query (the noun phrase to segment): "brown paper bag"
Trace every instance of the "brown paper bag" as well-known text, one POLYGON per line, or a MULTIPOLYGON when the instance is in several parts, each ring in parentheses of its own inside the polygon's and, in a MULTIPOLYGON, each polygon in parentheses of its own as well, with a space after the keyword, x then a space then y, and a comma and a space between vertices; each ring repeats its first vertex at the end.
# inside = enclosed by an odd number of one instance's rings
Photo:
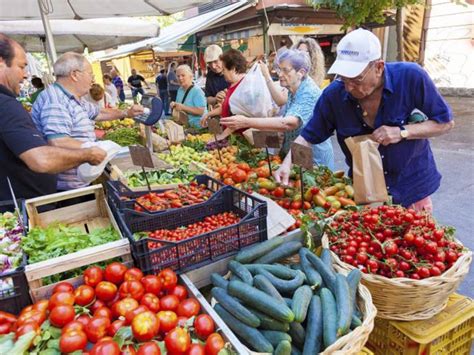
POLYGON ((179 143, 185 140, 185 135, 183 126, 180 125, 170 120, 165 120, 164 124, 169 141, 174 144, 179 143))
POLYGON ((352 165, 353 175, 354 199, 357 204, 367 204, 375 202, 387 202, 388 196, 383 169, 382 159, 378 150, 379 144, 370 138, 370 135, 362 135, 364 136, 351 137, 347 138, 345 142, 352 155, 353 167, 352 165))

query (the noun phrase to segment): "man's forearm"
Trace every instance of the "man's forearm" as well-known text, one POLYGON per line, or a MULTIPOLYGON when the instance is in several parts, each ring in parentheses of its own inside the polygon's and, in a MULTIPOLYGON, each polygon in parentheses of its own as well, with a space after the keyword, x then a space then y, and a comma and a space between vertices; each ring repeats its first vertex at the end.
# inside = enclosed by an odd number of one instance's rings
POLYGON ((408 133, 408 140, 417 139, 425 139, 433 137, 439 136, 448 132, 453 128, 455 124, 453 120, 447 123, 438 123, 432 120, 427 120, 427 121, 420 123, 408 125, 404 126, 408 133))
POLYGON ((95 121, 99 122, 102 121, 107 121, 111 120, 122 119, 126 117, 126 115, 124 111, 118 109, 112 108, 102 108, 100 111, 99 115, 96 117, 95 121))
POLYGON ((51 146, 64 148, 71 149, 81 149, 81 147, 84 142, 78 140, 70 137, 60 137, 62 138, 57 138, 49 140, 48 139, 48 144, 51 146))
POLYGON ((70 169, 76 167, 81 164, 89 161, 91 153, 91 149, 68 149, 56 147, 44 146, 31 149, 21 154, 20 157, 27 165, 32 170, 39 173, 43 173, 56 174, 70 169))

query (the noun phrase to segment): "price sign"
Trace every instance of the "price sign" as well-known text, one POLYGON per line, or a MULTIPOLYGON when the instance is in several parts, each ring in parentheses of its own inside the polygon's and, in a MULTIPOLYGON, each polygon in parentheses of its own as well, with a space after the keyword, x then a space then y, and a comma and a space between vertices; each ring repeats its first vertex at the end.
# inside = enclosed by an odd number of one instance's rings
POLYGON ((146 148, 142 146, 134 145, 129 147, 131 158, 134 165, 143 167, 154 168, 154 165, 150 151, 146 148))
POLYGON ((215 118, 210 118, 208 121, 208 126, 209 132, 215 135, 218 135, 222 133, 222 127, 220 124, 220 123, 219 119, 215 118))
POLYGON ((281 143, 279 134, 277 132, 265 131, 253 131, 253 134, 254 146, 258 148, 279 148, 281 147, 281 143))
POLYGON ((296 143, 291 143, 291 151, 292 163, 308 170, 311 170, 313 166, 313 152, 312 148, 296 143))

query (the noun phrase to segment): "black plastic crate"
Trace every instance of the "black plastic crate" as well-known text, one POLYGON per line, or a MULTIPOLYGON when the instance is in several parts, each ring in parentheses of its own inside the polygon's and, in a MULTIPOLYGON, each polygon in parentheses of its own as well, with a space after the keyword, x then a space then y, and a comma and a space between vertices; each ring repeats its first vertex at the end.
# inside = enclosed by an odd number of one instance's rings
MULTIPOLYGON (((24 271, 26 263, 26 257, 24 254, 21 266, 16 269, 2 274, 0 274, 0 279, 2 283, 12 284, 12 287, 0 287, 0 310, 11 313, 17 314, 25 307, 32 303, 30 297, 28 283, 24 271)), ((7 211, 14 212, 14 206, 13 201, 0 201, 0 210, 4 212, 7 211)), ((25 213, 22 213, 23 222, 26 223, 25 213)), ((18 205, 22 207, 22 201, 18 201, 18 205)))
POLYGON ((167 211, 161 214, 151 215, 128 210, 123 213, 121 223, 124 233, 130 240, 132 248, 132 254, 138 267, 146 273, 156 273, 165 268, 170 268, 180 273, 192 270, 211 263, 236 253, 244 247, 267 240, 267 227, 266 223, 267 211, 267 203, 228 185, 220 190, 207 202, 182 209, 167 211), (135 241, 133 237, 133 233, 163 229, 173 229, 203 220, 205 217, 224 212, 232 212, 238 215, 241 219, 237 224, 220 228, 205 234, 199 235, 183 241, 173 242, 147 238, 135 241), (153 248, 157 243, 161 243, 161 247, 153 248))
MULTIPOLYGON (((133 191, 120 181, 108 181, 106 185, 107 199, 110 207, 122 213, 125 209, 134 210, 135 203, 136 204, 141 207, 145 212, 153 214, 165 212, 170 210, 154 211, 150 211, 135 200, 135 199, 148 193, 148 191, 133 191)), ((225 185, 219 181, 206 175, 198 175, 192 180, 200 185, 205 185, 207 189, 215 193, 225 185)), ((171 187, 166 189, 151 190, 155 193, 160 193, 172 189, 171 187)))

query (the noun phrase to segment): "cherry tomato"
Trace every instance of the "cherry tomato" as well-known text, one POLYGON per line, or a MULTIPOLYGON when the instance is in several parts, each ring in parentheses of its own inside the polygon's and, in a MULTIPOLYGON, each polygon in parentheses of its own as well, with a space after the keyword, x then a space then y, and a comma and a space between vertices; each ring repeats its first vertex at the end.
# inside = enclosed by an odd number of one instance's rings
POLYGON ((97 285, 95 289, 96 295, 97 298, 105 302, 113 300, 117 293, 117 286, 113 283, 106 281, 102 281, 97 284, 97 285))
POLYGON ((124 281, 120 286, 119 290, 120 298, 125 298, 130 297, 135 299, 139 302, 143 296, 145 292, 144 288, 140 281, 132 280, 129 281, 124 281))
POLYGON ((92 303, 95 297, 95 293, 94 289, 90 286, 86 285, 81 285, 74 291, 75 301, 76 304, 82 306, 86 306, 92 303))
POLYGON ((87 285, 95 288, 99 282, 103 281, 104 277, 104 273, 102 269, 100 267, 96 266, 92 266, 88 268, 87 268, 84 273, 83 275, 84 283, 87 285))
POLYGON ((60 305, 52 309, 49 315, 49 319, 52 325, 61 328, 67 324, 68 323, 74 320, 75 315, 75 311, 73 306, 69 305, 60 305))
POLYGON ((201 309, 200 304, 196 299, 192 298, 188 298, 180 303, 177 309, 177 312, 178 316, 184 316, 190 318, 190 317, 198 315, 201 309))
MULTIPOLYGON (((161 311, 159 312, 158 312, 157 316, 160 322, 160 332, 164 334, 173 329, 178 325, 178 317, 175 312, 171 311, 161 311)), ((184 323, 185 324, 187 320, 187 318, 184 323)))
POLYGON ((225 345, 225 343, 221 335, 217 333, 212 333, 207 339, 205 345, 205 349, 206 355, 217 355, 221 349, 223 349, 225 345))
POLYGON ((125 298, 115 303, 112 308, 112 312, 115 318, 121 317, 119 316, 125 317, 128 311, 136 309, 139 305, 138 301, 132 298, 125 298))
POLYGON ((141 313, 134 317, 131 324, 132 328, 132 332, 134 337, 138 342, 142 342, 149 341, 155 337, 159 333, 160 323, 157 317, 152 311, 146 311, 141 313))
POLYGON ((52 292, 54 293, 52 294, 59 292, 71 292, 71 294, 74 290, 74 288, 72 284, 68 282, 59 282, 59 283, 55 285, 52 292))
POLYGON ((126 266, 123 264, 118 262, 114 262, 110 264, 105 268, 104 276, 105 280, 113 283, 117 285, 119 285, 124 281, 124 277, 127 270, 128 270, 126 266))
POLYGON ((183 353, 187 351, 190 347, 191 343, 191 339, 189 333, 183 328, 177 328, 172 329, 174 330, 169 331, 165 337, 165 344, 168 352, 173 353, 183 353))
POLYGON ((85 330, 88 340, 92 343, 96 343, 102 338, 106 336, 108 328, 111 324, 109 318, 101 317, 93 317, 89 323, 85 330))
POLYGON ((159 347, 155 342, 151 341, 152 342, 146 342, 140 345, 140 346, 137 352, 137 355, 161 355, 161 351, 159 347))
POLYGON ((49 301, 49 305, 48 306, 49 310, 51 310, 57 306, 62 305, 69 305, 73 306, 75 301, 74 293, 70 292, 57 292, 52 295, 49 301))
POLYGON ((163 310, 170 310, 176 312, 177 309, 180 303, 179 299, 177 296, 173 295, 166 295, 160 299, 160 309, 163 310))
POLYGON ((155 295, 151 293, 146 293, 142 298, 140 302, 140 304, 144 305, 149 308, 149 310, 155 313, 157 313, 160 309, 160 302, 159 298, 155 295))
POLYGON ((154 294, 158 296, 160 294, 162 286, 161 281, 161 280, 158 276, 152 275, 147 275, 141 279, 141 281, 144 287, 146 293, 150 293, 154 294))
POLYGON ((124 275, 124 280, 127 281, 135 280, 136 281, 141 281, 141 280, 144 276, 142 271, 139 269, 134 267, 127 270, 124 275))
POLYGON ((94 345, 90 351, 90 355, 120 355, 120 349, 117 343, 112 340, 104 340, 94 345))
POLYGON ((171 290, 177 283, 177 277, 176 273, 172 270, 168 268, 163 270, 158 275, 161 280, 162 286, 163 289, 167 290, 171 290))
POLYGON ((207 339, 207 337, 215 331, 215 325, 213 320, 209 315, 205 314, 200 314, 195 318, 194 323, 195 332, 197 336, 201 339, 207 339))
POLYGON ((84 350, 86 346, 88 341, 87 336, 84 331, 80 330, 71 330, 67 332, 62 334, 59 340, 59 348, 62 353, 70 353, 75 351, 79 351, 84 350))

